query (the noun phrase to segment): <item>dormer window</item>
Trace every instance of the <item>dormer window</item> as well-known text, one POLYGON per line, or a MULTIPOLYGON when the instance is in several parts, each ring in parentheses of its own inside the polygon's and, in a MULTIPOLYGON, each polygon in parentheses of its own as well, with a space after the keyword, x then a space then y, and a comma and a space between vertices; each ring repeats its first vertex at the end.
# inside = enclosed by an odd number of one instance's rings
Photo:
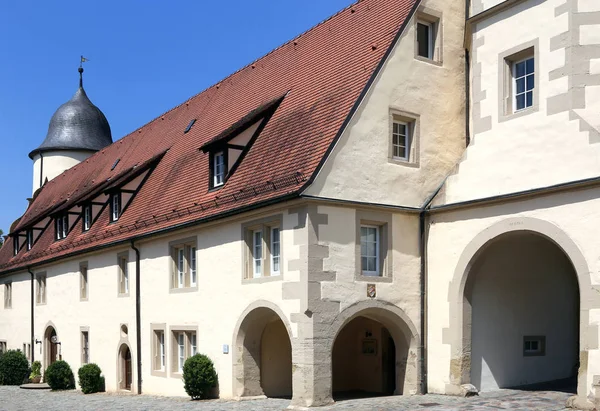
POLYGON ((217 187, 224 184, 225 176, 226 172, 225 171, 225 156, 223 151, 221 151, 213 154, 213 158, 212 165, 213 163, 212 171, 213 183, 213 187, 217 187))
POLYGON ((19 248, 19 238, 16 234, 13 238, 13 254, 16 256, 18 254, 19 248))
POLYGON ((115 222, 116 221, 120 218, 121 210, 121 193, 114 193, 111 197, 111 222, 115 222))
POLYGON ((83 208, 82 214, 83 226, 83 231, 87 231, 90 229, 92 222, 92 213, 91 206, 86 204, 83 208))
POLYGON ((27 230, 27 248, 28 252, 33 246, 34 241, 33 236, 33 230, 27 230))
POLYGON ((60 240, 66 238, 68 234, 69 230, 68 214, 64 214, 56 217, 55 223, 56 227, 56 234, 55 239, 60 240))

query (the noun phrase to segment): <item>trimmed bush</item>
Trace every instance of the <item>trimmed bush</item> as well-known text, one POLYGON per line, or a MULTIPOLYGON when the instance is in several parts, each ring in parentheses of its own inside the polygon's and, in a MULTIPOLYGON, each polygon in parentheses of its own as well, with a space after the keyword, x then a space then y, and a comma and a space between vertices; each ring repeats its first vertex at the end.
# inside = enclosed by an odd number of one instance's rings
POLYGON ((60 390, 75 389, 75 383, 74 376, 70 367, 65 361, 60 360, 55 362, 48 367, 45 374, 45 380, 51 388, 53 390, 60 390))
POLYGON ((210 398, 212 389, 217 386, 218 378, 213 363, 206 355, 201 354, 197 354, 185 360, 183 371, 184 387, 187 393, 193 400, 210 398))
POLYGON ((0 384, 7 385, 22 385, 29 375, 29 365, 26 356, 19 350, 9 350, 0 357, 0 384))
POLYGON ((78 376, 79 384, 83 393, 87 394, 99 392, 103 390, 103 378, 101 375, 101 369, 95 364, 91 363, 82 366, 78 371, 78 376))

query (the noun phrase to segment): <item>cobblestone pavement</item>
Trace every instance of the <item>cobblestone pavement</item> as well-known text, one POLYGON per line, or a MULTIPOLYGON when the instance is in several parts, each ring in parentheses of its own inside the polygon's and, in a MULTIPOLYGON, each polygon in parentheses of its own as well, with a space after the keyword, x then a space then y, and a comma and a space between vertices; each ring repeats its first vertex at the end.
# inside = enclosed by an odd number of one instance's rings
MULTIPOLYGON (((0 386, 0 411, 33 410, 61 411, 68 410, 90 410, 97 411, 120 410, 143 411, 168 410, 225 411, 239 410, 249 411, 268 410, 285 410, 291 401, 280 399, 272 399, 236 402, 220 400, 202 401, 191 401, 186 398, 178 398, 105 393, 84 395, 77 391, 59 392, 52 392, 44 390, 25 390, 14 387, 0 386)), ((538 411, 564 411, 566 399, 571 395, 558 392, 529 392, 504 390, 499 392, 484 394, 478 397, 462 398, 436 395, 383 397, 341 401, 329 407, 319 408, 320 411, 367 410, 390 410, 407 411, 411 410, 434 411, 496 411, 501 410, 538 411)))

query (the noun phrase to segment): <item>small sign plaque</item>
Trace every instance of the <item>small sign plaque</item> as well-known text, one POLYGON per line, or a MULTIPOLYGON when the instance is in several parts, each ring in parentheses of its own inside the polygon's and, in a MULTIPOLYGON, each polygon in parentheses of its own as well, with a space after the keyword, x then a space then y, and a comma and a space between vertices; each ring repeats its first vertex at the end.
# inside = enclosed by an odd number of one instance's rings
POLYGON ((367 297, 371 298, 375 298, 376 296, 376 284, 367 284, 367 297))

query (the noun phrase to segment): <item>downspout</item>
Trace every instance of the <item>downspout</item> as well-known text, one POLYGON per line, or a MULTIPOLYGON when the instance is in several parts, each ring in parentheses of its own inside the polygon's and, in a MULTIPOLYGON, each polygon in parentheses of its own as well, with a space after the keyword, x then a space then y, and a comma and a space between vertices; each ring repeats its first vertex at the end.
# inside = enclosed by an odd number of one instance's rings
POLYGON ((137 381, 137 390, 138 395, 142 395, 142 365, 141 342, 141 296, 140 292, 141 288, 140 269, 140 254, 139 249, 135 247, 133 238, 131 241, 131 248, 135 251, 136 255, 136 325, 136 339, 137 373, 138 378, 137 381))
POLYGON ((34 273, 32 272, 29 266, 27 269, 31 276, 31 293, 30 291, 31 297, 31 344, 30 348, 32 364, 35 360, 35 350, 36 348, 34 331, 35 327, 34 326, 34 309, 35 305, 34 300, 34 273))
MULTIPOLYGON (((470 74, 471 70, 470 59, 470 54, 469 49, 465 47, 465 120, 466 146, 468 147, 470 144, 470 82, 470 74)), ((470 12, 471 0, 465 0, 465 31, 466 29, 466 23, 470 16, 470 12)))
POLYGON ((421 260, 420 263, 420 306, 420 316, 421 322, 420 326, 421 342, 421 375, 420 394, 424 395, 428 392, 427 385, 427 347, 426 324, 427 322, 426 315, 427 300, 426 289, 427 276, 426 271, 426 255, 425 257, 427 241, 425 232, 426 218, 426 207, 425 205, 419 214, 419 223, 420 243, 419 248, 421 260))

